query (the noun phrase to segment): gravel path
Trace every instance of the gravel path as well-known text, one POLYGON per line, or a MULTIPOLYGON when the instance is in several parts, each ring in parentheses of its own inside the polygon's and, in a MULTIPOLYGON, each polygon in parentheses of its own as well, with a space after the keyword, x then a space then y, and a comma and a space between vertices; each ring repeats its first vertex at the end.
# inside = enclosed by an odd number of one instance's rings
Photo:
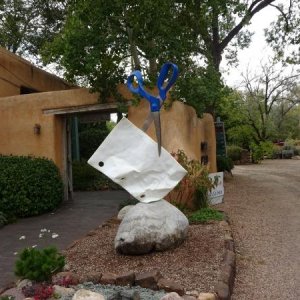
POLYGON ((258 165, 236 166, 233 171, 234 176, 225 182, 225 204, 218 206, 227 212, 230 218, 237 249, 237 274, 233 296, 233 300, 254 299, 300 299, 300 160, 267 160, 258 165))

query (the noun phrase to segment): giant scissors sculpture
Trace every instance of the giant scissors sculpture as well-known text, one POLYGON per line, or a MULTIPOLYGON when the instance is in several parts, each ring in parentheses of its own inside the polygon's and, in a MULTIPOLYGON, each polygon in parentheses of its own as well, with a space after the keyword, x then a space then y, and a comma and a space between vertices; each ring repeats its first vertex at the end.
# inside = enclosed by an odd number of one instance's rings
POLYGON ((127 85, 129 89, 132 93, 139 94, 143 98, 149 101, 150 105, 150 112, 143 125, 142 130, 146 132, 154 120, 156 136, 158 145, 158 153, 160 157, 161 151, 161 147, 162 141, 161 134, 160 111, 161 107, 167 96, 167 93, 171 87, 175 82, 178 76, 178 69, 177 65, 170 62, 163 65, 160 71, 157 82, 157 87, 160 95, 155 96, 151 94, 144 89, 144 84, 142 75, 140 71, 135 71, 130 74, 127 81, 127 85), (136 88, 134 85, 134 78, 136 78, 137 84, 136 88), (167 79, 170 70, 172 72, 168 80, 167 79))

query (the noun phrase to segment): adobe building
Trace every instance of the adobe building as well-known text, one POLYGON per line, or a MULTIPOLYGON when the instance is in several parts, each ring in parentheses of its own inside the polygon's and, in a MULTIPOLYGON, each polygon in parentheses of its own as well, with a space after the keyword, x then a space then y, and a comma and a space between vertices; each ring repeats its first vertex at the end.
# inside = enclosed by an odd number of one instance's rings
MULTIPOLYGON (((80 117, 99 116, 117 112, 118 104, 112 100, 107 103, 99 103, 99 95, 90 93, 87 89, 82 89, 72 85, 59 78, 36 67, 27 61, 11 53, 4 49, 0 48, 0 155, 28 155, 40 157, 46 157, 52 160, 59 168, 65 184, 65 197, 72 193, 72 164, 70 120, 75 116, 80 117)), ((207 163, 211 172, 216 172, 216 148, 214 124, 212 116, 205 114, 202 120, 197 117, 194 109, 176 100, 170 109, 161 111, 162 135, 163 147, 170 152, 175 152, 179 149, 184 150, 188 157, 207 163)), ((140 128, 148 111, 148 105, 146 101, 142 101, 138 107, 130 106, 130 101, 128 101, 129 110, 127 118, 140 128)), ((121 85, 119 91, 125 99, 130 100, 132 96, 125 86, 121 85)), ((153 124, 148 133, 151 137, 155 139, 153 124)))

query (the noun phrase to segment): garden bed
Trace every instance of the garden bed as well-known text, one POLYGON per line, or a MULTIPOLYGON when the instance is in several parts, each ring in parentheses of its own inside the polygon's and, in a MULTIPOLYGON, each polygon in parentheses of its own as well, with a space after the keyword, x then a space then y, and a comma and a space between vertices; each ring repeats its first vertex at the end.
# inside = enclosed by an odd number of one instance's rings
POLYGON ((114 249, 114 240, 118 227, 118 223, 114 219, 89 233, 81 239, 76 241, 64 251, 69 269, 83 278, 95 272, 103 274, 109 273, 120 274, 131 272, 139 273, 143 273, 148 271, 159 270, 164 278, 174 281, 182 285, 186 292, 196 290, 199 292, 213 292, 217 283, 220 273, 221 262, 225 252, 224 241, 225 231, 217 220, 206 224, 190 225, 187 240, 177 248, 163 252, 155 252, 150 254, 137 256, 127 256, 116 253, 114 249))

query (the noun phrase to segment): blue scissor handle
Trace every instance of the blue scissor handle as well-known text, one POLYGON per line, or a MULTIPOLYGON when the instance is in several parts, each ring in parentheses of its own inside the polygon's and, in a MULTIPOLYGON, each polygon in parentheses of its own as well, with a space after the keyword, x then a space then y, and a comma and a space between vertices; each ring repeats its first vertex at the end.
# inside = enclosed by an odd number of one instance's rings
POLYGON ((159 98, 156 97, 145 91, 143 85, 143 80, 142 75, 140 71, 133 71, 129 76, 127 82, 127 86, 132 93, 138 94, 143 98, 147 99, 150 103, 150 108, 152 112, 159 111, 160 109, 160 103, 159 98), (136 77, 137 81, 137 87, 134 87, 133 85, 134 77, 136 77))
POLYGON ((156 97, 145 91, 143 84, 143 80, 142 75, 140 71, 133 71, 129 76, 127 82, 127 86, 132 93, 139 94, 142 98, 146 98, 150 102, 150 106, 151 112, 155 112, 159 111, 161 106, 160 99, 163 101, 166 99, 166 95, 171 86, 173 85, 176 80, 178 76, 178 68, 175 64, 168 62, 163 65, 160 72, 157 82, 157 86, 159 91, 159 97, 156 97), (172 67, 173 72, 171 77, 166 86, 164 88, 164 82, 167 77, 168 73, 172 67), (137 80, 137 87, 133 86, 134 76, 137 80))
POLYGON ((178 66, 175 64, 170 62, 166 62, 162 67, 157 81, 157 86, 159 90, 159 93, 160 97, 163 101, 166 99, 166 95, 168 91, 175 82, 178 76, 178 66), (167 83, 167 84, 164 88, 164 82, 168 75, 168 73, 170 69, 172 69, 172 73, 171 77, 167 83))

